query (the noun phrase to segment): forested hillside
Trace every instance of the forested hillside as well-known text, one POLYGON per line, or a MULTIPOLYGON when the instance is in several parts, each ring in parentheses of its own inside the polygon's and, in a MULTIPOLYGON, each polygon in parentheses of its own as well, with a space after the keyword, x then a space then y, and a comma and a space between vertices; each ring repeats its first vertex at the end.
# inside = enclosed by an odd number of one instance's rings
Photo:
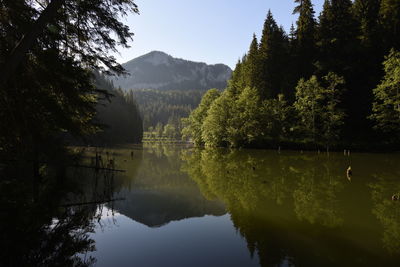
POLYGON ((169 123, 179 127, 180 123, 180 119, 188 116, 193 109, 198 106, 204 92, 200 90, 167 90, 143 89, 141 90, 133 90, 131 93, 138 104, 138 106, 143 118, 143 126, 144 130, 148 130, 149 126, 155 128, 159 124, 165 125, 169 123))
POLYGON ((222 94, 214 90, 210 91, 204 96, 200 105, 184 122, 186 126, 182 133, 199 145, 214 146, 299 147, 312 149, 319 148, 375 148, 379 147, 394 148, 400 143, 400 55, 398 51, 400 47, 400 1, 392 0, 326 0, 320 15, 316 17, 311 0, 296 0, 297 6, 293 11, 299 15, 297 22, 288 33, 276 22, 271 11, 267 14, 261 37, 254 35, 248 52, 237 64, 227 88, 222 94))
POLYGON ((96 73, 95 78, 95 82, 97 89, 104 90, 111 95, 107 98, 101 98, 97 104, 96 111, 95 123, 97 123, 100 129, 94 136, 90 137, 91 143, 98 143, 102 145, 106 144, 127 143, 140 143, 143 135, 142 119, 134 96, 132 92, 127 93, 113 87, 112 83, 102 75, 96 73))
POLYGON ((222 64, 210 65, 203 63, 190 61, 173 57, 161 51, 153 51, 149 53, 133 59, 121 65, 126 69, 127 75, 123 75, 118 77, 109 77, 113 85, 119 88, 123 91, 132 94, 140 110, 143 121, 143 129, 161 137, 167 135, 174 138, 180 139, 180 132, 182 128, 181 122, 181 118, 187 117, 194 108, 197 107, 205 91, 214 88, 222 90, 227 86, 227 82, 231 76, 232 70, 227 66, 222 64))

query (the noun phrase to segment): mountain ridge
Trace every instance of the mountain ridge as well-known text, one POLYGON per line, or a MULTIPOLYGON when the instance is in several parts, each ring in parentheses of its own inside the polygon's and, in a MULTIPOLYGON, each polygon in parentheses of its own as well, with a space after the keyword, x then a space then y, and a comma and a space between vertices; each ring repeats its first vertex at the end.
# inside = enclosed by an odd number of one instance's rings
POLYGON ((127 76, 113 77, 111 79, 116 87, 120 87, 124 90, 135 89, 149 89, 172 90, 205 90, 213 88, 223 89, 227 86, 227 81, 231 76, 232 71, 230 67, 221 63, 209 65, 203 62, 196 62, 174 57, 162 51, 153 51, 128 61, 122 65, 130 75, 127 76))

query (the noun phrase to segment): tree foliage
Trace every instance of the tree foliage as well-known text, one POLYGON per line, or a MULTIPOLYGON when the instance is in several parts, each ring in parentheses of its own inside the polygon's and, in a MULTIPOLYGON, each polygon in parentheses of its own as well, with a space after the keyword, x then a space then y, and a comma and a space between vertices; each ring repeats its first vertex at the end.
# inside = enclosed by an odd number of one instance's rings
POLYGON ((125 24, 121 22, 121 18, 131 12, 138 13, 137 8, 132 0, 80 1, 71 0, 35 1, 0 1, 0 69, 2 73, 0 89, 0 123, 8 128, 0 132, 0 148, 23 147, 27 148, 45 143, 47 138, 58 136, 62 133, 68 133, 78 137, 93 133, 99 129, 93 124, 98 100, 108 96, 108 92, 99 89, 94 85, 93 70, 108 70, 112 72, 120 73, 124 70, 109 53, 116 51, 118 45, 126 47, 133 34, 125 24), (16 67, 6 71, 9 63, 16 67))
POLYGON ((343 125, 344 113, 338 106, 343 89, 339 87, 344 84, 344 79, 333 73, 329 73, 328 75, 323 77, 323 81, 326 85, 324 86, 319 82, 316 76, 313 76, 308 80, 301 79, 296 89, 296 100, 294 106, 299 116, 301 131, 305 134, 306 140, 310 140, 315 144, 324 143, 328 149, 338 138, 339 140, 340 126, 343 125))
POLYGON ((96 87, 106 91, 111 94, 110 99, 101 100, 97 103, 96 110, 96 116, 93 121, 100 127, 99 131, 93 136, 87 137, 88 142, 94 143, 102 145, 107 144, 136 143, 141 142, 143 133, 142 120, 136 100, 136 99, 132 92, 126 93, 119 89, 115 89, 112 84, 102 75, 96 73, 96 87))
POLYGON ((298 84, 296 88, 296 100, 294 104, 295 109, 299 115, 300 121, 299 126, 306 137, 305 141, 311 141, 315 143, 318 139, 318 135, 321 123, 322 123, 323 101, 323 89, 318 80, 316 76, 313 76, 308 80, 301 79, 298 84))
POLYGON ((266 147, 285 145, 294 147, 321 148, 353 147, 363 148, 374 143, 385 144, 385 138, 378 139, 368 118, 373 105, 372 121, 377 124, 375 128, 382 128, 390 132, 398 132, 400 127, 396 120, 397 109, 396 82, 396 57, 394 51, 385 63, 386 76, 380 85, 377 85, 383 74, 380 65, 389 48, 398 46, 398 26, 400 7, 398 1, 386 0, 379 1, 365 0, 326 0, 319 18, 315 19, 312 1, 306 0, 295 0, 296 6, 293 13, 299 14, 296 26, 292 25, 289 36, 279 27, 270 11, 267 14, 260 39, 253 35, 249 50, 238 62, 226 89, 203 119, 203 128, 197 127, 207 139, 202 141, 209 146, 218 146, 223 145, 236 147, 249 146, 266 147), (373 101, 373 87, 375 96, 373 101))
POLYGON ((228 136, 227 132, 227 128, 229 124, 228 120, 229 120, 231 112, 231 108, 233 103, 233 99, 230 93, 226 91, 213 101, 210 106, 203 121, 200 122, 201 126, 201 133, 202 139, 206 147, 219 147, 227 144, 227 140, 228 136))
POLYGON ((139 90, 132 90, 131 92, 137 103, 139 109, 143 118, 143 126, 144 130, 148 130, 149 127, 155 127, 159 122, 164 125, 171 124, 178 128, 180 127, 180 122, 181 118, 188 117, 191 111, 198 106, 205 91, 195 90, 167 90, 145 89, 141 89, 139 90))
POLYGON ((299 13, 299 17, 297 21, 297 29, 295 30, 293 29, 296 42, 295 45, 295 51, 294 51, 296 58, 297 71, 299 77, 308 77, 312 75, 314 68, 313 64, 314 62, 316 50, 315 40, 316 34, 316 23, 314 15, 315 13, 313 6, 310 0, 295 0, 295 2, 299 4, 295 8, 293 14, 299 13))
POLYGON ((400 32, 400 2, 396 0, 381 0, 380 2, 381 4, 379 13, 383 30, 383 35, 385 44, 385 48, 388 49, 394 48, 398 50, 400 49, 400 40, 399 36, 400 32))
POLYGON ((204 144, 202 133, 202 126, 203 122, 207 116, 207 113, 211 106, 214 101, 220 96, 220 92, 216 89, 211 89, 204 95, 199 105, 190 115, 187 119, 183 119, 184 129, 183 127, 182 134, 183 138, 191 138, 196 145, 200 145, 204 144))
POLYGON ((282 27, 278 27, 276 22, 272 14, 269 10, 265 21, 259 48, 261 75, 261 82, 259 87, 261 99, 272 98, 281 93, 285 93, 285 75, 286 61, 288 57, 288 38, 282 27))
POLYGON ((400 52, 392 50, 383 64, 384 65, 385 75, 381 82, 373 91, 374 95, 374 99, 371 119, 376 123, 375 128, 391 135, 390 140, 398 140, 400 135, 400 52))

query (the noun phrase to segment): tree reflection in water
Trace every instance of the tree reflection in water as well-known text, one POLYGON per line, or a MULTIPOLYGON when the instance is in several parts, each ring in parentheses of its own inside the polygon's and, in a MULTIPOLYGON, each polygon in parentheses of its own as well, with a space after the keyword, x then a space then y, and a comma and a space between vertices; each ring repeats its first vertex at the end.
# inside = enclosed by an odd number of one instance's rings
MULTIPOLYGON (((280 154, 274 151, 252 150, 231 151, 224 149, 202 150, 155 146, 134 150, 134 160, 131 156, 132 149, 116 149, 113 153, 120 169, 128 170, 115 176, 108 172, 95 172, 90 169, 65 167, 77 164, 64 159, 55 161, 63 164, 42 164, 40 169, 41 181, 33 179, 30 165, 15 162, 0 166, 1 232, 1 266, 89 266, 97 261, 89 256, 95 248, 91 233, 101 226, 102 207, 107 206, 107 211, 124 211, 127 216, 145 222, 139 218, 161 218, 148 224, 161 227, 172 220, 189 218, 206 214, 220 215, 225 213, 225 206, 238 233, 245 238, 250 254, 258 257, 261 266, 291 265, 308 266, 396 266, 400 258, 400 201, 392 201, 391 196, 400 192, 398 164, 400 158, 395 155, 354 154, 351 159, 334 153, 329 156, 315 153, 284 152, 280 154), (146 202, 146 198, 137 197, 153 191, 166 197, 157 202, 146 202), (162 204, 172 196, 179 196, 179 201, 170 206, 162 204), (350 162, 354 172, 351 182, 347 179, 346 171, 350 162), (112 202, 114 196, 127 198, 122 202, 112 202), (137 199, 141 199, 140 205, 133 205, 137 199), (192 179, 188 180, 185 173, 192 179)), ((87 165, 90 160, 85 158, 78 164, 87 165)))
MULTIPOLYGON (((238 231, 246 240, 251 254, 257 253, 262 266, 290 265, 309 266, 324 266, 394 264, 398 261, 400 253, 400 225, 399 220, 400 202, 393 203, 390 199, 392 191, 400 192, 400 181, 392 180, 393 184, 387 183, 389 177, 381 172, 381 162, 385 157, 361 155, 353 159, 357 174, 352 181, 348 180, 345 172, 349 162, 348 158, 332 153, 329 157, 325 154, 288 152, 280 155, 273 151, 230 151, 222 149, 198 150, 183 151, 181 157, 186 162, 182 169, 198 184, 203 194, 210 199, 219 199, 224 202, 238 231), (376 180, 370 175, 378 171, 384 178, 376 180), (375 181, 368 187, 368 181, 375 181), (379 240, 383 235, 383 245, 379 240), (372 200, 369 194, 372 187, 372 200), (392 252, 392 256, 388 255, 387 251, 392 252), (382 235, 381 229, 382 225, 384 230, 382 235)), ((398 169, 393 165, 388 169, 398 169)))
POLYGON ((0 182, 1 216, 0 224, 1 232, 1 244, 0 251, 1 266, 89 266, 95 263, 95 258, 84 256, 95 249, 94 241, 88 236, 94 229, 96 220, 101 214, 98 203, 111 200, 113 192, 109 186, 112 182, 113 177, 112 173, 96 172, 91 169, 85 169, 67 166, 76 165, 77 161, 72 161, 70 157, 52 159, 57 164, 40 164, 40 180, 32 174, 32 165, 28 162, 12 162, 8 164, 3 164, 0 173, 1 178, 0 182))
POLYGON ((383 226, 383 232, 382 241, 386 249, 392 254, 398 254, 400 251, 400 202, 391 199, 391 194, 400 192, 400 183, 397 178, 400 177, 400 172, 395 173, 388 173, 376 175, 376 182, 370 183, 373 206, 372 212, 377 218, 383 226), (385 176, 385 179, 381 178, 385 176))

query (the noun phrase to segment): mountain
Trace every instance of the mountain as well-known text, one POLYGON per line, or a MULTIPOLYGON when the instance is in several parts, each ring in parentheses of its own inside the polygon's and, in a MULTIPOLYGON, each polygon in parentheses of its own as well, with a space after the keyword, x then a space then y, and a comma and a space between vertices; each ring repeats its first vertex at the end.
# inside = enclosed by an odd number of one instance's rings
POLYGON ((118 198, 122 198, 126 200, 114 203, 113 204, 113 208, 119 212, 135 221, 150 227, 154 227, 155 228, 163 226, 173 221, 178 221, 189 218, 202 217, 208 215, 221 216, 227 213, 222 202, 215 200, 208 200, 203 197, 200 192, 194 192, 198 194, 169 190, 157 189, 144 189, 123 190, 118 193, 118 198))
MULTIPOLYGON (((226 214, 226 210, 223 202, 215 199, 211 200, 206 199, 200 190, 196 182, 191 179, 187 174, 181 171, 183 162, 181 159, 182 151, 181 147, 173 147, 148 145, 144 144, 143 146, 139 146, 132 150, 131 146, 127 149, 121 149, 115 150, 116 158, 119 168, 127 171, 115 177, 115 182, 113 198, 118 199, 124 199, 124 201, 116 201, 111 204, 113 209, 135 221, 150 227, 160 227, 174 221, 182 220, 187 218, 202 217, 207 215, 220 216, 226 214), (130 156, 130 151, 134 151, 134 158, 130 156)), ((101 184, 98 189, 101 190, 101 184)))
POLYGON ((224 64, 208 65, 204 63, 194 62, 181 59, 175 58, 163 52, 158 51, 154 51, 134 59, 122 65, 130 75, 123 77, 113 77, 112 79, 115 86, 120 87, 125 90, 134 89, 149 89, 172 90, 187 90, 191 89, 202 90, 207 90, 213 88, 222 89, 226 87, 227 81, 230 78, 232 70, 224 64))

